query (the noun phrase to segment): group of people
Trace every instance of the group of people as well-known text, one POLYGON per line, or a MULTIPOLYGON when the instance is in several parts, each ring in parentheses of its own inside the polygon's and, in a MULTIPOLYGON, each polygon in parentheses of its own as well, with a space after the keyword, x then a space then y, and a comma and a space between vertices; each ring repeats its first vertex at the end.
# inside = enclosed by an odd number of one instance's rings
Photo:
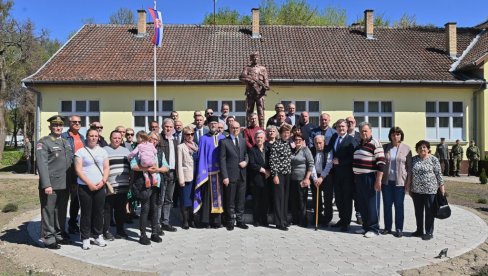
POLYGON ((435 193, 444 191, 440 162, 430 151, 429 141, 421 140, 414 146, 417 155, 413 157, 410 147, 403 143, 404 134, 400 127, 390 128, 389 143, 383 145, 372 136, 371 126, 366 122, 361 123, 356 132, 356 122, 353 116, 337 120, 331 127, 329 114, 321 113, 318 127, 312 124, 306 111, 295 117, 293 103, 288 106, 289 112, 285 114, 283 104, 277 103, 275 116, 269 118, 266 129, 259 126, 260 119, 256 113, 249 114, 245 128, 229 114, 230 108, 224 104, 220 116, 213 116, 213 110, 207 109, 204 116, 197 110, 194 114, 194 121, 185 127, 175 111, 159 125, 157 121, 150 122, 150 133, 119 126, 109 134, 109 144, 102 135, 103 126, 98 122, 93 122, 85 136, 79 132, 81 120, 76 114, 69 118, 69 130, 62 133, 64 119, 57 115, 49 118, 51 134, 40 139, 36 146, 42 219, 42 237, 46 247, 56 249, 70 241, 65 226, 68 201, 70 197, 68 232, 72 234, 80 232, 83 249, 89 249, 92 243, 106 247, 106 240, 129 237, 124 229, 124 222, 131 212, 130 201, 138 201, 140 205, 139 226, 140 233, 139 242, 144 245, 161 242, 163 233, 178 231, 170 222, 171 208, 179 206, 181 214, 181 228, 219 228, 223 226, 231 232, 235 228, 248 229, 244 216, 246 198, 251 194, 253 205, 253 223, 254 227, 274 225, 277 230, 287 231, 290 224, 308 227, 307 204, 308 190, 312 191, 315 212, 322 227, 328 227, 332 220, 334 197, 340 220, 331 225, 344 232, 349 232, 354 210, 357 222, 363 226, 357 232, 369 238, 382 234, 391 234, 402 238, 404 217, 403 204, 405 194, 410 194, 414 201, 417 230, 412 234, 427 240, 433 238, 434 222, 433 204, 435 193), (383 194, 384 228, 380 230, 380 201, 383 194), (395 228, 393 232, 392 209, 394 205, 395 211, 395 228), (115 219, 115 235, 111 232, 110 224, 115 219), (81 208, 79 227, 77 219, 81 208), (267 220, 272 212, 272 221, 267 220))
MULTIPOLYGON (((451 176, 460 177, 460 173, 459 175, 461 161, 463 160, 463 155, 464 151, 460 143, 460 139, 456 140, 450 151, 448 146, 445 142, 445 138, 441 138, 440 142, 437 146, 435 155, 440 161, 443 168, 443 176, 451 176), (450 169, 450 160, 452 160, 452 172, 450 169)), ((477 176, 478 172, 478 162, 480 159, 480 151, 474 140, 471 140, 468 147, 466 151, 466 156, 469 162, 468 176, 477 176)))

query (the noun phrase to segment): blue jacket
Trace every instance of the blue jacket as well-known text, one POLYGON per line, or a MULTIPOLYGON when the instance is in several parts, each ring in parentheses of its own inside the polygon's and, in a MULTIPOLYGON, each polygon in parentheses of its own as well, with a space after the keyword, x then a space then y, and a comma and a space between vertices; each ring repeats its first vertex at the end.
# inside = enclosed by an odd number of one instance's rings
MULTIPOLYGON (((74 143, 74 137, 69 134, 69 130, 67 131, 62 133, 61 136, 62 138, 66 139, 69 143, 73 151, 75 150, 74 143)), ((84 136, 80 133, 79 134, 81 139, 84 145, 86 145, 86 141, 84 136)), ((73 152, 74 155, 75 152, 73 152)))

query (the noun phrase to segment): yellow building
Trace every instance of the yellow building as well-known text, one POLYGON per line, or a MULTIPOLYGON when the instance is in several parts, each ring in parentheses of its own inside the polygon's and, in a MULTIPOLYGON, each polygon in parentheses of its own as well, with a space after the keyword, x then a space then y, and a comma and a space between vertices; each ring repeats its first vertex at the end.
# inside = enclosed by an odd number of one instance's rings
MULTIPOLYGON (((374 136, 386 143, 389 127, 400 126, 406 134, 406 143, 413 146, 420 138, 435 142, 444 136, 450 145, 459 138, 465 146, 470 139, 476 140, 483 151, 488 143, 488 130, 485 126, 488 103, 486 81, 488 73, 485 69, 488 47, 487 23, 468 28, 457 28, 455 23, 447 23, 444 28, 382 28, 373 26, 373 12, 368 10, 365 14, 365 25, 346 27, 260 26, 258 21, 254 21, 252 26, 226 26, 170 25, 164 27, 163 47, 157 49, 157 119, 160 123, 172 110, 176 110, 185 124, 191 124, 193 111, 209 107, 219 112, 222 103, 230 103, 232 113, 243 123, 245 116, 244 85, 237 79, 251 52, 260 51, 261 62, 269 71, 271 89, 266 98, 266 118, 274 114, 273 105, 278 102, 295 102, 298 112, 308 111, 316 124, 321 112, 329 113, 333 121, 353 114, 360 121, 369 121, 374 129, 374 136)), ((48 133, 46 119, 55 114, 82 116, 84 130, 93 121, 101 121, 106 135, 118 125, 146 130, 154 115, 153 94, 153 47, 151 43, 152 26, 146 27, 145 12, 139 11, 139 26, 121 25, 85 25, 45 64, 35 73, 23 80, 24 85, 37 94, 38 117, 37 124, 37 138, 48 133)))

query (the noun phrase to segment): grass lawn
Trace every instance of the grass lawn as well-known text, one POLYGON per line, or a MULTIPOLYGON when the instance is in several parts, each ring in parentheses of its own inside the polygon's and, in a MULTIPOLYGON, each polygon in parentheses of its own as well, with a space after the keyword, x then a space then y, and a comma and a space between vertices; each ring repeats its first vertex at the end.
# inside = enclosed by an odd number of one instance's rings
POLYGON ((463 183, 461 182, 445 181, 447 196, 449 203, 468 207, 473 208, 488 215, 488 204, 484 203, 478 203, 478 200, 485 199, 488 203, 488 184, 463 183))
POLYGON ((9 213, 0 212, 0 230, 13 217, 19 213, 37 208, 39 208, 38 180, 32 179, 24 179, 20 180, 16 179, 0 179, 0 209, 2 209, 6 204, 11 203, 17 204, 19 210, 15 212, 7 212, 9 213))

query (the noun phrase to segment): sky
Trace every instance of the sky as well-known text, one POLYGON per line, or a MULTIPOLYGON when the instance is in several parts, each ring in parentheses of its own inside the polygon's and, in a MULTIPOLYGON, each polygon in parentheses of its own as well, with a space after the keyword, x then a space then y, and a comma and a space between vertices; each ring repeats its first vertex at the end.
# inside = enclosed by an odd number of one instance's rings
MULTIPOLYGON (((312 7, 316 7, 320 10, 330 7, 345 9, 348 24, 354 23, 358 17, 363 17, 364 10, 373 9, 375 14, 381 14, 391 22, 398 20, 403 14, 414 15, 419 25, 433 24, 440 27, 449 22, 457 22, 459 27, 467 27, 476 25, 488 19, 488 0, 466 0, 462 1, 456 0, 306 0, 312 7)), ((37 30, 44 29, 48 30, 51 38, 57 39, 61 42, 65 42, 71 32, 79 30, 87 19, 91 19, 96 23, 101 24, 108 23, 110 16, 120 8, 128 8, 134 11, 135 17, 137 9, 146 9, 155 5, 152 0, 20 0, 14 0, 14 6, 11 15, 16 19, 22 21, 29 19, 33 21, 37 30)), ((163 20, 165 24, 201 24, 205 14, 213 12, 213 0, 157 0, 157 8, 163 12, 163 20)), ((217 8, 226 8, 235 9, 244 15, 250 15, 251 8, 258 7, 262 0, 217 0, 217 8)), ((285 0, 274 0, 279 4, 285 0)))

